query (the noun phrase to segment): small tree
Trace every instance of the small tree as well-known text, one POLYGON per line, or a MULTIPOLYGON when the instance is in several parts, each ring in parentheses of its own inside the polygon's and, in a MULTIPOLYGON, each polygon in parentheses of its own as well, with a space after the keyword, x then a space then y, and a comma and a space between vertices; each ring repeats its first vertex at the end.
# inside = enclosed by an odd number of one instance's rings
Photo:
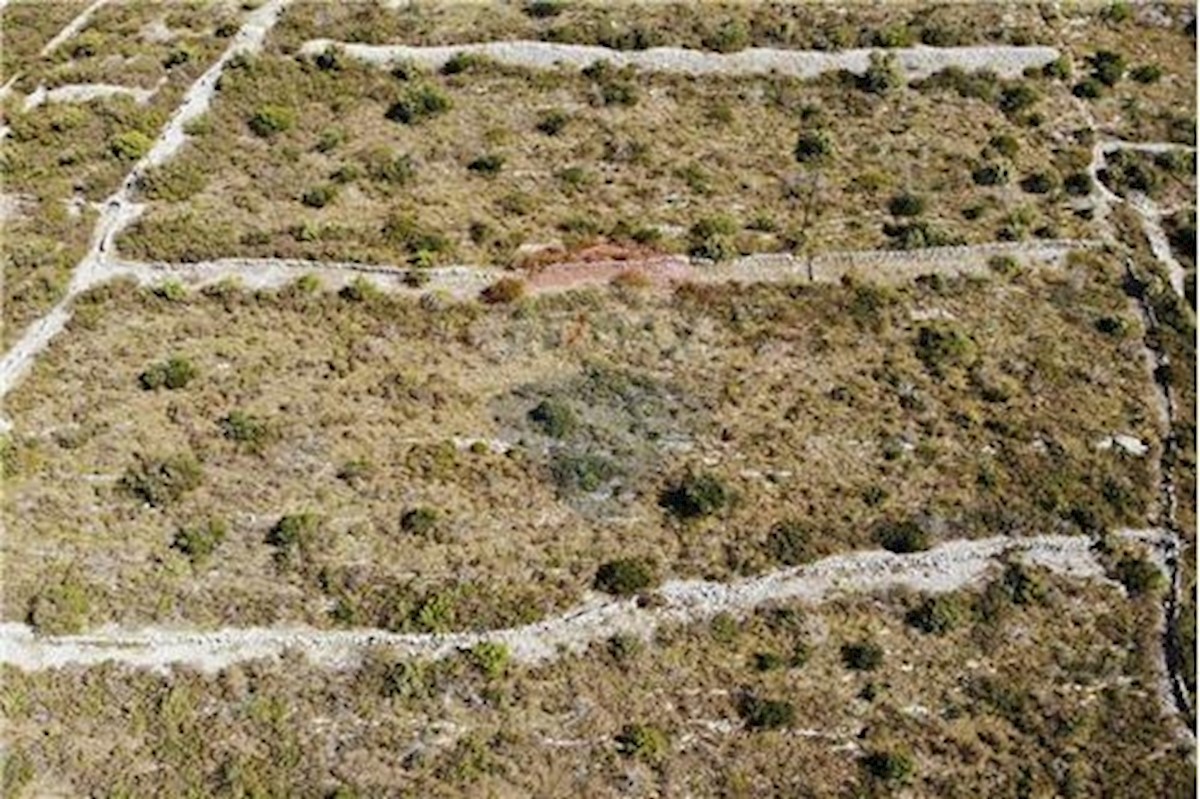
POLYGON ((871 52, 869 59, 869 65, 858 83, 865 92, 882 95, 904 84, 903 78, 898 68, 895 55, 891 53, 871 52))
POLYGON ((569 435, 576 429, 578 422, 574 412, 568 404, 557 400, 548 399, 542 401, 529 412, 529 418, 547 435, 554 438, 563 438, 569 435))
POLYGON ((174 503, 199 486, 202 481, 202 473, 199 463, 189 454, 178 454, 159 458, 137 455, 135 463, 128 468, 121 482, 122 487, 131 494, 152 506, 161 508, 174 503))
POLYGON ((911 757, 905 753, 896 751, 874 751, 867 754, 863 761, 863 765, 869 775, 875 780, 889 784, 896 784, 906 782, 914 771, 914 765, 911 757))
POLYGON ((961 602, 952 596, 940 595, 927 597, 915 608, 906 615, 906 621, 912 626, 926 633, 937 635, 943 635, 957 628, 963 621, 965 614, 961 602))
POLYGON ((279 105, 267 104, 259 108, 249 121, 249 126, 252 132, 263 138, 269 138, 293 128, 296 121, 296 115, 293 109, 279 105))
POLYGON ((819 130, 802 131, 798 136, 794 151, 795 159, 802 164, 808 164, 825 160, 832 154, 833 148, 831 139, 826 132, 819 130))
POLYGON ((440 516, 436 509, 423 506, 409 509, 401 516, 400 525, 402 531, 413 535, 424 536, 431 534, 437 527, 440 516))
POLYGON ((766 547, 768 554, 777 562, 787 566, 795 566, 811 561, 815 555, 811 530, 808 526, 795 520, 785 520, 775 524, 768 535, 766 547))
POLYGON ((887 550, 895 553, 902 554, 912 553, 926 550, 929 546, 928 536, 923 529, 917 522, 909 520, 898 522, 888 522, 880 525, 876 532, 876 540, 887 550))
POLYGON ((188 558, 195 567, 206 562, 226 538, 228 530, 226 523, 219 519, 210 519, 198 525, 181 528, 177 531, 171 546, 188 558))
POLYGON ((921 215, 924 211, 926 206, 924 198, 909 192, 904 192, 892 198, 888 207, 891 214, 898 217, 913 217, 921 215))
POLYGON ((119 134, 113 139, 110 145, 111 154, 124 161, 135 161, 145 156, 153 146, 153 139, 140 131, 134 130, 119 134))
POLYGON ((198 376, 198 370, 187 358, 180 356, 173 356, 166 361, 152 365, 139 375, 139 383, 144 390, 156 390, 163 388, 170 390, 178 390, 184 388, 198 376))

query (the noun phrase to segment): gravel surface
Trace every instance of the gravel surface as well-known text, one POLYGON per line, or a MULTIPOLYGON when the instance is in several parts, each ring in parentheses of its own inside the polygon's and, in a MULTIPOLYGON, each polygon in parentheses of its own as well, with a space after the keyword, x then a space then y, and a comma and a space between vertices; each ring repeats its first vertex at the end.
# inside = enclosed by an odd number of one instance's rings
POLYGON ((84 103, 92 100, 116 96, 130 96, 136 103, 143 104, 149 101, 161 85, 166 82, 164 77, 154 88, 141 88, 110 84, 67 84, 48 90, 42 85, 24 99, 23 110, 27 111, 44 103, 84 103))
MULTIPOLYGON (((730 54, 674 47, 661 47, 631 51, 617 50, 595 45, 561 44, 526 40, 500 41, 448 46, 369 45, 317 39, 302 44, 301 53, 316 54, 333 45, 342 49, 350 57, 383 66, 407 60, 436 70, 458 53, 481 54, 503 64, 534 68, 583 68, 597 61, 606 61, 618 66, 632 65, 638 69, 698 75, 723 74, 778 74, 808 78, 839 69, 861 74, 867 70, 872 49, 852 49, 833 52, 763 48, 750 48, 730 54)), ((1004 77, 1019 77, 1027 67, 1039 67, 1060 57, 1058 49, 1051 47, 982 46, 937 48, 921 46, 886 50, 895 56, 899 67, 908 79, 924 78, 946 67, 957 66, 969 71, 989 69, 1004 77)))

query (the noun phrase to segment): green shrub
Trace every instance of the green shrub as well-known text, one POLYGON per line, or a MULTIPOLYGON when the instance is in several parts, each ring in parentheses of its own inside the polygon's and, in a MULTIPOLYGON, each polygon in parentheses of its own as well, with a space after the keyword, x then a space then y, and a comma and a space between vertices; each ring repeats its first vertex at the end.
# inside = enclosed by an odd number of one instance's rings
POLYGON ((404 124, 417 124, 424 120, 447 112, 453 107, 449 97, 437 88, 429 85, 422 85, 411 89, 403 96, 392 104, 386 113, 386 117, 390 120, 404 124))
POLYGON ((542 19, 556 17, 569 6, 567 0, 531 0, 524 4, 524 12, 529 16, 536 19, 542 19))
POLYGON ((164 68, 171 69, 189 62, 196 56, 190 47, 183 45, 172 49, 164 59, 163 64, 164 68))
POLYGON ((446 76, 461 74, 487 63, 487 59, 481 55, 460 51, 453 54, 443 65, 441 69, 441 73, 446 76))
POLYGON ((689 473, 675 485, 664 491, 660 498, 660 505, 680 519, 695 519, 709 516, 724 508, 732 499, 731 492, 720 478, 710 473, 689 473))
POLYGON ((861 641, 844 645, 841 649, 841 657, 844 664, 847 668, 858 671, 874 671, 882 665, 884 658, 884 651, 880 646, 872 642, 861 641))
POLYGON ((832 154, 833 148, 831 139, 825 131, 817 130, 810 130, 799 133, 794 150, 795 159, 802 164, 808 164, 823 161, 832 154))
POLYGON ((1020 143, 1016 136, 1009 134, 997 134, 989 139, 988 147, 1004 157, 1011 159, 1017 155, 1020 149, 1020 143))
POLYGON ((897 66, 895 55, 890 53, 874 52, 870 54, 868 67, 858 82, 860 88, 864 91, 874 94, 884 94, 892 90, 903 86, 904 80, 897 66))
POLYGON ((332 152, 343 145, 346 140, 346 133, 344 129, 340 128, 325 128, 319 135, 315 148, 318 152, 325 153, 332 152))
POLYGON ((1157 83, 1161 79, 1163 72, 1161 67, 1156 64, 1143 64, 1133 69, 1130 73, 1130 77, 1138 83, 1147 84, 1157 83))
POLYGON ((152 365, 139 375, 139 383, 144 390, 156 390, 163 388, 170 390, 178 390, 184 388, 198 376, 198 370, 187 358, 180 356, 173 356, 166 361, 152 365))
POLYGON ((621 474, 620 468, 611 460, 602 456, 589 454, 575 455, 559 453, 554 458, 551 464, 551 475, 558 489, 565 494, 581 492, 588 493, 596 491, 605 483, 621 474))
POLYGON ((915 355, 934 376, 943 376, 946 370, 953 367, 969 368, 978 360, 977 347, 969 335, 956 326, 948 324, 924 325, 920 327, 915 346, 915 355))
POLYGON ((924 198, 909 192, 904 192, 895 196, 890 200, 888 208, 891 215, 899 217, 912 217, 921 215, 924 211, 926 206, 924 198))
POLYGON ((267 534, 265 542, 275 548, 274 559, 279 566, 286 567, 308 562, 313 554, 323 542, 322 522, 318 516, 310 512, 282 516, 267 534))
POLYGON ((880 524, 875 533, 875 540, 885 549, 896 554, 907 554, 927 550, 930 545, 927 533, 917 522, 910 520, 898 522, 887 522, 880 524))
POLYGON ((159 298, 171 302, 181 302, 187 299, 188 293, 187 288, 179 280, 171 278, 165 281, 152 289, 152 293, 159 298))
POLYGON ((341 299, 351 302, 360 303, 374 300, 381 296, 381 290, 369 279, 361 275, 356 277, 340 289, 338 294, 341 299))
POLYGON ((1103 84, 1095 78, 1089 77, 1079 82, 1073 87, 1072 91, 1075 96, 1084 99, 1096 99, 1102 96, 1103 92, 1103 84))
POLYGON ((400 527, 403 532, 415 535, 425 536, 434 532, 438 525, 441 516, 436 509, 428 507, 417 507, 408 510, 401 516, 400 527))
POLYGON ((1009 179, 1009 169, 1007 165, 998 163, 981 165, 972 172, 972 179, 975 184, 982 186, 988 186, 1003 185, 1007 183, 1009 179))
POLYGON ((883 227, 883 233, 891 239, 891 245, 897 249, 906 250, 953 245, 963 243, 961 238, 953 236, 923 220, 900 224, 885 223, 883 227))
POLYGON ((200 168, 185 161, 173 161, 151 169, 140 178, 138 186, 145 197, 152 200, 160 200, 170 202, 182 202, 201 192, 207 183, 207 176, 200 168))
POLYGON ((304 205, 313 208, 323 208, 332 203, 336 198, 338 193, 337 186, 329 184, 324 184, 310 189, 303 194, 301 200, 304 205))
POLYGON ((953 630, 962 624, 966 616, 961 600, 949 595, 928 596, 905 616, 909 625, 929 634, 942 635, 953 630))
POLYGON ((952 90, 962 97, 978 99, 990 103, 995 99, 998 91, 998 76, 990 70, 977 70, 969 73, 956 65, 943 69, 915 85, 919 91, 938 90, 952 90))
POLYGON ((571 118, 567 112, 559 108, 555 108, 544 112, 540 117, 536 125, 536 129, 543 134, 550 136, 556 136, 565 129, 571 118))
POLYGON ((496 679, 504 675, 511 657, 509 649, 504 643, 484 641, 471 648, 468 652, 468 659, 472 666, 481 672, 489 679, 496 679))
POLYGON ((121 133, 112 139, 109 149, 114 156, 125 161, 136 161, 148 154, 153 145, 153 139, 141 131, 134 130, 121 133))
POLYGON ((1115 571, 1116 576, 1131 596, 1142 596, 1161 592, 1166 586, 1166 579, 1160 570, 1152 563, 1145 558, 1133 556, 1127 556, 1120 559, 1116 564, 1115 571))
POLYGON ((210 519, 201 524, 182 528, 176 532, 171 546, 189 559, 193 565, 201 565, 208 560, 215 551, 226 538, 228 530, 226 523, 219 519, 210 519))
POLYGON ((624 726, 622 730, 616 737, 617 750, 622 756, 633 757, 652 762, 658 762, 667 754, 668 746, 668 738, 665 732, 655 726, 635 724, 629 724, 624 726))
POLYGON ((723 215, 703 217, 693 224, 689 231, 689 254, 694 257, 720 261, 734 257, 738 253, 731 238, 738 231, 738 225, 732 218, 723 215))
POLYGON ((786 566, 796 566, 809 562, 814 559, 816 553, 812 541, 812 534, 809 526, 795 520, 784 520, 774 525, 767 537, 766 548, 768 555, 777 562, 786 566))
POLYGON ((1094 185, 1091 175, 1085 171, 1081 171, 1070 174, 1064 181, 1063 187, 1067 194, 1074 196, 1087 196, 1092 192, 1094 185))
POLYGON ((528 412, 529 419, 539 427, 544 434, 554 438, 564 438, 576 429, 578 421, 574 412, 569 405, 560 401, 548 399, 543 401, 528 412))
POLYGON ((1042 73, 1045 77, 1064 81, 1069 80, 1073 73, 1071 60, 1069 56, 1065 54, 1050 62, 1043 67, 1042 73))
POLYGON ((916 37, 913 31, 908 25, 900 23, 890 25, 875 32, 873 37, 872 46, 886 48, 904 48, 911 47, 916 41, 916 37))
POLYGON ((868 774, 874 779, 881 782, 891 784, 899 784, 908 780, 914 772, 915 767, 911 757, 905 753, 892 751, 874 751, 867 754, 863 760, 863 765, 868 774))
POLYGON ((36 633, 47 635, 67 635, 81 633, 87 627, 90 608, 89 587, 73 575, 66 575, 61 581, 43 588, 30 600, 26 620, 36 633))
POLYGON ((340 71, 342 68, 342 58, 340 49, 330 44, 322 53, 317 55, 314 61, 317 67, 323 71, 340 71))
POLYGON ((596 590, 619 596, 630 596, 650 588, 658 582, 654 565, 645 559, 637 558, 625 558, 604 563, 597 571, 593 584, 596 590))
POLYGON ((449 254, 454 249, 451 241, 439 232, 422 227, 413 216, 400 213, 392 213, 386 219, 381 229, 381 236, 384 242, 413 254, 424 252, 441 255, 449 254))
POLYGON ((1106 50, 1099 50, 1091 57, 1090 62, 1093 70, 1092 75, 1095 79, 1107 86, 1112 87, 1123 77, 1126 69, 1126 61, 1121 54, 1106 50))
POLYGON ((259 453, 270 437, 270 427, 264 419, 244 412, 240 410, 234 410, 221 420, 221 426, 223 435, 226 439, 245 446, 252 451, 259 453))
POLYGON ((248 124, 252 132, 259 137, 268 138, 287 131, 295 125, 296 115, 293 109, 278 105, 267 104, 260 107, 251 118, 248 124))
POLYGON ((483 290, 481 297, 486 304, 510 304, 518 301, 525 295, 526 287, 524 281, 516 278, 505 277, 498 280, 483 290))
POLYGON ((468 163, 467 167, 470 171, 487 176, 496 176, 502 169, 506 160, 503 155, 493 153, 489 153, 478 157, 468 163))
POLYGON ((135 463, 127 469, 121 481, 122 488, 151 506, 162 508, 174 503, 199 486, 202 481, 202 472, 199 464, 191 454, 179 454, 159 458, 137 455, 135 463))
POLYGON ((791 727, 796 721, 796 712, 793 703, 782 700, 765 699, 755 696, 749 696, 740 701, 739 712, 748 727, 753 730, 767 730, 791 727))
POLYGON ((1002 90, 999 102, 999 109, 1007 115, 1014 115, 1030 108, 1040 99, 1039 93, 1030 84, 1019 83, 1007 87, 1002 90))
POLYGON ((1047 194, 1055 190, 1058 186, 1058 177, 1055 173, 1046 171, 1030 174, 1021 180, 1020 185, 1023 191, 1033 194, 1047 194))

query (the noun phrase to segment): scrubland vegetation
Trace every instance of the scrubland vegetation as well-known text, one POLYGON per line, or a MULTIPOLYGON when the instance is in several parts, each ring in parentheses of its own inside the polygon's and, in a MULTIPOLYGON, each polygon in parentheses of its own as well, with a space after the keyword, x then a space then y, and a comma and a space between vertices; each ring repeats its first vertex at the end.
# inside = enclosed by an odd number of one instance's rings
POLYGON ((583 654, 540 666, 515 664, 501 645, 481 645, 438 662, 406 661, 380 648, 346 672, 313 667, 299 658, 242 664, 211 676, 185 669, 163 674, 115 667, 35 673, 5 672, 0 698, 9 726, 5 785, 12 795, 38 796, 53 790, 146 795, 314 795, 318 796, 534 794, 548 796, 674 794, 749 796, 792 794, 820 789, 851 795, 1187 795, 1195 775, 1154 699, 1154 599, 1127 601, 1110 587, 1051 577, 1031 567, 1002 567, 978 590, 933 597, 902 593, 812 607, 790 604, 765 607, 743 620, 724 615, 702 623, 660 630, 651 642, 622 637, 599 643, 583 654))
POLYGON ((1067 275, 931 282, 909 288, 683 287, 667 298, 623 289, 525 300, 512 305, 424 305, 376 293, 249 293, 226 287, 174 297, 113 283, 81 300, 70 330, 7 403, 25 425, 10 441, 5 550, 8 613, 23 617, 49 576, 74 563, 89 580, 92 619, 259 623, 295 619, 317 624, 432 630, 513 625, 570 605, 589 587, 635 592, 665 576, 734 577, 854 548, 923 549, 945 538, 1072 531, 1090 535, 1119 525, 1142 526, 1155 491, 1153 459, 1095 447, 1114 431, 1136 435, 1158 451, 1149 387, 1138 352, 1140 323, 1127 312, 1113 263, 1081 256, 1067 275), (176 544, 181 532, 214 520, 228 531, 197 569, 176 544), (600 575, 603 564, 630 558, 640 565, 600 575))
POLYGON ((518 262, 524 245, 556 244, 571 249, 604 240, 719 259, 756 251, 898 247, 1094 234, 1063 180, 1084 170, 1091 150, 1029 120, 1070 115, 1073 101, 1065 86, 1035 90, 1046 78, 1011 81, 951 74, 911 89, 886 83, 864 90, 852 76, 830 76, 811 82, 779 77, 694 79, 597 67, 576 71, 531 71, 500 67, 476 56, 435 75, 407 66, 388 73, 332 53, 310 59, 265 55, 226 73, 216 107, 186 151, 151 182, 150 211, 118 242, 123 251, 142 259, 193 261, 228 256, 297 257, 406 264, 518 262), (962 79, 982 81, 987 90, 964 94, 953 87, 962 79), (913 199, 895 214, 897 197, 913 199), (995 141, 1022 143, 998 149, 995 141))

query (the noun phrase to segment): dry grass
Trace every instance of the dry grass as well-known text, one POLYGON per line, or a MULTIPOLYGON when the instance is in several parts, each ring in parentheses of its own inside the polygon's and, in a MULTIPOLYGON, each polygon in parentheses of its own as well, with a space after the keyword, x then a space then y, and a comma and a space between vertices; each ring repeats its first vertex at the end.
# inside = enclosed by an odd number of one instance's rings
POLYGON ((203 177, 172 197, 152 196, 148 214, 121 239, 120 247, 135 257, 177 261, 236 255, 270 255, 403 262, 428 249, 417 261, 509 262, 523 244, 637 239, 670 250, 688 250, 704 243, 693 227, 716 215, 731 218, 721 252, 889 247, 883 226, 891 221, 890 200, 905 191, 923 195, 927 222, 947 240, 990 241, 1002 237, 1085 236, 1094 232, 1060 187, 1045 194, 1028 193, 1018 183, 1032 173, 1072 174, 1087 165, 1088 147, 1061 139, 1061 125, 1075 125, 1077 113, 1064 85, 1038 79, 1045 97, 1034 106, 1048 121, 1033 129, 999 111, 996 100, 965 98, 952 91, 900 89, 885 96, 869 95, 833 77, 811 82, 780 78, 688 78, 666 75, 588 77, 572 71, 528 72, 480 64, 454 76, 412 76, 408 81, 352 63, 331 71, 291 59, 266 57, 228 73, 211 115, 211 132, 196 138, 170 170, 203 177), (451 100, 449 111, 409 126, 385 118, 391 103, 424 85, 435 87, 451 100), (799 134, 822 130, 833 146, 825 163, 802 167, 793 155, 799 134), (292 127, 267 138, 256 136, 249 122, 268 104, 291 110, 292 127), (393 214, 412 216, 420 233, 445 237, 444 247, 386 233, 386 220, 393 214), (981 163, 1006 162, 1012 180, 1005 186, 977 186, 972 176, 981 163), (641 97, 634 106, 603 103, 604 86, 631 86, 641 97), (997 156, 992 139, 1007 135, 1018 140, 1017 153, 997 156), (538 128, 556 110, 568 120, 555 136, 538 128), (503 161, 494 177, 470 166, 487 155, 503 161), (407 178, 382 168, 407 155, 407 178), (313 190, 330 190, 316 209, 313 190))
POLYGON ((1194 769, 1159 710, 1151 664, 1156 656, 1154 601, 1131 602, 1113 587, 1057 579, 1026 570, 1036 589, 1014 603, 1013 582, 949 597, 961 621, 945 635, 922 634, 904 621, 921 598, 902 594, 825 605, 770 607, 742 621, 720 616, 712 622, 663 632, 649 645, 616 640, 545 667, 505 664, 502 652, 465 654, 437 664, 398 661, 384 650, 371 654, 361 668, 338 673, 311 667, 298 658, 246 664, 209 677, 183 669, 165 675, 116 667, 25 674, 6 670, 0 700, 8 723, 6 785, 32 797, 53 791, 144 795, 416 796, 841 795, 979 796, 1068 795, 1182 796, 1191 788, 1194 769), (745 717, 749 697, 789 703, 795 719, 781 729, 755 730, 745 717), (881 645, 884 659, 875 671, 853 672, 843 663, 842 646, 863 641, 881 645), (892 781, 871 774, 869 756, 890 753, 907 775, 892 781), (630 724, 642 727, 640 748, 623 755, 621 741, 630 724), (789 665, 799 643, 808 649, 804 665, 789 665))
POLYGON ((109 619, 253 623, 292 619, 411 628, 507 625, 573 603, 603 561, 622 556, 649 555, 669 574, 726 577, 772 567, 771 527, 798 518, 809 528, 810 555, 874 545, 879 523, 919 516, 936 538, 1144 524, 1153 489, 1157 441, 1135 319, 1128 317, 1111 265, 1084 259, 1069 277, 880 289, 697 288, 666 298, 622 292, 544 298, 515 307, 453 306, 441 311, 369 294, 361 301, 289 290, 279 297, 223 291, 175 302, 114 288, 89 301, 7 404, 23 433, 11 443, 5 503, 7 616, 20 618, 34 595, 72 568, 93 587, 92 624, 109 619), (145 507, 118 483, 140 454, 157 457, 192 453, 204 472, 200 488, 163 508, 145 507), (659 507, 660 496, 690 471, 716 474, 738 498, 710 518, 680 524, 659 507), (298 563, 280 570, 267 534, 282 516, 310 510, 320 515, 322 532, 298 563), (209 564, 195 569, 170 545, 178 530, 213 518, 227 520, 231 532, 209 564), (189 359, 199 376, 180 390, 143 391, 138 375, 174 355, 189 359), (1151 444, 1152 456, 1141 460, 1095 449, 1095 442, 1115 432, 1133 433, 1151 444), (554 432, 528 415, 543 401, 569 406, 575 421, 554 432), (423 536, 402 529, 403 512, 434 507, 442 521, 423 536), (263 427, 232 441, 224 421, 237 410, 263 427), (921 362, 921 327, 953 333, 927 345, 921 362), (439 596, 449 609, 431 622, 420 610, 439 596), (1097 328, 1109 316, 1124 332, 1112 336, 1097 328), (916 311, 954 322, 910 322, 916 311))
POLYGON ((1034 3, 982 4, 968 9, 953 3, 892 2, 884 5, 860 3, 846 5, 806 2, 711 2, 700 5, 686 2, 639 2, 607 3, 598 1, 531 3, 512 0, 503 3, 447 2, 388 9, 382 3, 364 2, 333 4, 301 0, 287 15, 272 39, 283 52, 291 52, 305 41, 316 38, 385 44, 399 42, 426 45, 451 45, 478 41, 525 39, 608 46, 623 49, 642 49, 653 46, 677 46, 730 52, 752 46, 804 49, 835 49, 928 43, 940 46, 991 43, 1033 44, 1051 40, 1054 30, 1034 3))

